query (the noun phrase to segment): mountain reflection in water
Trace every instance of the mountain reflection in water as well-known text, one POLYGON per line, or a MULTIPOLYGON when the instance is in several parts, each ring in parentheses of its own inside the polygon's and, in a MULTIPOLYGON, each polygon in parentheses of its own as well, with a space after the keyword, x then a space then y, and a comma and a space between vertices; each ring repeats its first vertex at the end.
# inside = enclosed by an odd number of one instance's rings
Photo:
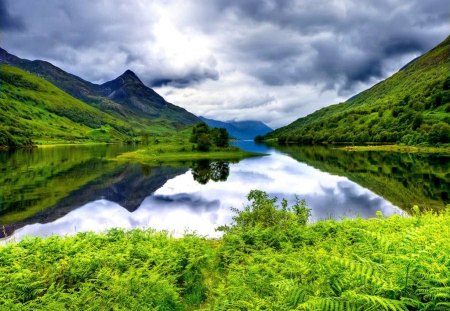
MULTIPOLYGON (((178 236, 186 232, 192 232, 211 237, 216 237, 220 235, 214 228, 231 222, 232 213, 230 207, 241 208, 247 204, 246 195, 253 189, 260 189, 278 197, 293 202, 296 195, 306 201, 308 207, 312 209, 312 221, 325 218, 362 217, 374 217, 377 211, 381 211, 386 216, 403 212, 388 201, 344 177, 332 175, 295 160, 289 156, 265 147, 265 152, 270 152, 270 156, 247 159, 235 164, 229 164, 222 162, 199 162, 193 165, 191 169, 177 172, 162 185, 156 189, 146 189, 150 194, 135 208, 125 208, 125 201, 120 199, 120 192, 141 193, 147 187, 139 182, 130 182, 114 183, 104 189, 117 188, 117 195, 84 203, 79 207, 58 218, 46 223, 29 224, 16 230, 13 237, 19 239, 25 235, 45 236, 52 234, 62 235, 85 231, 102 231, 115 227, 127 229, 138 228, 154 228, 160 230, 166 230, 178 236)), ((152 171, 158 168, 148 168, 152 171)), ((130 173, 122 171, 125 175, 130 173)), ((122 176, 122 180, 128 180, 122 176)))

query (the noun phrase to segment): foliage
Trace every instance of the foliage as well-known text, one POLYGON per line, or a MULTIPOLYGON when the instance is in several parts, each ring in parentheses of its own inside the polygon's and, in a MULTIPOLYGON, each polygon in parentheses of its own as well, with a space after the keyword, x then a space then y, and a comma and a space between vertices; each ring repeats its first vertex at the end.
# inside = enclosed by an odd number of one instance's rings
POLYGON ((309 225, 304 223, 310 212, 300 200, 290 207, 283 201, 278 207, 275 199, 260 191, 252 191, 249 195, 250 205, 236 215, 233 224, 220 240, 209 240, 189 234, 177 239, 151 230, 134 230, 127 232, 115 229, 103 234, 81 233, 73 237, 28 238, 18 243, 10 243, 0 248, 0 279, 4 288, 0 292, 0 310, 69 310, 88 309, 92 310, 115 309, 202 310, 448 310, 450 298, 450 252, 449 209, 440 214, 422 213, 415 207, 415 214, 409 217, 394 216, 387 218, 344 220, 340 221, 328 220, 309 225))
POLYGON ((269 198, 268 194, 259 190, 252 190, 246 198, 252 203, 244 208, 244 210, 234 209, 232 210, 238 214, 232 218, 234 222, 232 226, 233 230, 239 230, 246 231, 254 229, 265 229, 269 228, 286 229, 290 228, 294 224, 305 225, 307 222, 310 215, 310 211, 306 206, 305 201, 298 199, 292 207, 288 207, 288 203, 285 199, 281 201, 281 206, 276 206, 277 198, 269 198))
POLYGON ((401 143, 412 145, 429 144, 433 145, 446 143, 450 143, 450 93, 449 84, 450 36, 445 41, 430 51, 409 64, 392 76, 342 103, 321 109, 288 125, 266 135, 265 139, 276 138, 280 144, 293 143, 302 144, 335 143, 357 143, 368 142, 401 143))
POLYGON ((193 127, 191 137, 189 141, 196 144, 196 150, 205 152, 210 150, 210 148, 214 146, 218 148, 225 148, 229 146, 228 142, 229 140, 229 134, 225 128, 211 128, 206 125, 206 123, 199 123, 193 127))

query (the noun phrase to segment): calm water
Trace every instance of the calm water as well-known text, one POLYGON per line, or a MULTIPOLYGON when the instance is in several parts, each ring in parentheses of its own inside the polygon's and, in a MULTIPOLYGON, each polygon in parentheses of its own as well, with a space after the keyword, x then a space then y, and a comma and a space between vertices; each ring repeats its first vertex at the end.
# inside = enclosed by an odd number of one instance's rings
POLYGON ((412 155, 374 152, 352 153, 321 147, 279 147, 275 149, 264 145, 256 145, 252 142, 238 142, 240 148, 271 154, 268 156, 248 159, 235 163, 202 161, 186 164, 182 167, 172 167, 164 166, 152 167, 135 164, 120 164, 106 159, 133 149, 133 146, 73 146, 0 153, 0 236, 11 236, 18 239, 26 235, 44 236, 54 234, 64 235, 84 231, 102 231, 114 227, 129 229, 150 227, 171 232, 176 235, 194 231, 201 235, 218 236, 215 228, 231 221, 230 207, 240 208, 247 204, 246 196, 251 189, 260 189, 278 197, 293 201, 296 195, 306 201, 308 207, 312 209, 312 221, 325 218, 362 217, 374 217, 377 211, 382 211, 384 215, 405 214, 410 210, 413 204, 437 210, 450 203, 450 160, 449 156, 427 155, 412 155))

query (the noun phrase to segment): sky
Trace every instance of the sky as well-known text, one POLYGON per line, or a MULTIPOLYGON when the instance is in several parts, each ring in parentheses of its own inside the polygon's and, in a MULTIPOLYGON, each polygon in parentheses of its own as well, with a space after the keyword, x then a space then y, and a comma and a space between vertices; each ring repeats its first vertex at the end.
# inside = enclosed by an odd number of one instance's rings
POLYGON ((100 83, 114 79, 128 69, 134 71, 146 85, 150 86, 168 101, 185 108, 195 114, 223 121, 232 120, 260 120, 274 128, 285 125, 320 108, 343 101, 394 73, 409 61, 431 49, 450 34, 450 11, 445 0, 344 0, 338 1, 308 0, 98 0, 0 0, 0 47, 21 58, 46 60, 65 70, 91 82, 100 83))

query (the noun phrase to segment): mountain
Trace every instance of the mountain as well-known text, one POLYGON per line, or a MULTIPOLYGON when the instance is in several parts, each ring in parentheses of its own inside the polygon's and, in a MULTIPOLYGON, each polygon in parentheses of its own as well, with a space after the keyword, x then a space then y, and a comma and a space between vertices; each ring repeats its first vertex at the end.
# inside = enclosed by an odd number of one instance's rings
POLYGON ((194 124, 200 121, 198 118, 184 109, 167 102, 167 101, 152 89, 144 85, 134 72, 127 70, 122 75, 115 79, 99 86, 98 96, 106 97, 118 103, 139 115, 147 117, 151 119, 161 118, 171 122, 173 126, 177 127, 181 124, 194 124))
POLYGON ((31 61, 17 57, 0 48, 0 63, 8 64, 22 69, 47 80, 74 97, 98 108, 103 111, 116 115, 125 117, 139 127, 141 123, 149 125, 149 121, 155 122, 159 125, 178 128, 197 123, 199 120, 196 116, 182 108, 174 105, 167 102, 152 89, 144 85, 142 82, 132 71, 128 70, 120 76, 113 80, 100 85, 89 82, 72 74, 68 73, 46 61, 38 60, 31 61))
POLYGON ((242 140, 253 139, 258 135, 262 136, 272 131, 273 130, 262 122, 258 121, 232 121, 224 122, 206 118, 204 117, 200 117, 201 120, 211 127, 220 128, 225 128, 229 133, 231 137, 242 140))
POLYGON ((375 142, 384 143, 427 144, 450 143, 450 38, 448 36, 443 42, 428 52, 409 63, 391 77, 356 95, 345 102, 321 109, 286 126, 278 129, 265 136, 266 139, 276 138, 281 143, 290 142, 303 144, 335 142, 375 142))
POLYGON ((34 142, 46 143, 73 142, 104 142, 125 141, 133 138, 133 127, 123 118, 115 117, 73 97, 42 78, 37 77, 18 68, 2 64, 0 68, 0 146, 19 146, 30 145, 34 142))

